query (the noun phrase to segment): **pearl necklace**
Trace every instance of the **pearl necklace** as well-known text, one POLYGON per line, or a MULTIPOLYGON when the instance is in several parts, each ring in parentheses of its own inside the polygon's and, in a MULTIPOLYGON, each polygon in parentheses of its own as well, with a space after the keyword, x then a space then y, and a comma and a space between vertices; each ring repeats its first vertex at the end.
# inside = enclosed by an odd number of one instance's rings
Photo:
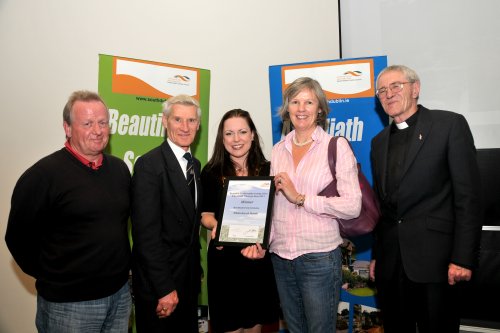
POLYGON ((306 142, 299 143, 294 135, 292 139, 294 144, 299 147, 302 147, 312 142, 313 140, 311 137, 310 139, 305 141, 306 142))

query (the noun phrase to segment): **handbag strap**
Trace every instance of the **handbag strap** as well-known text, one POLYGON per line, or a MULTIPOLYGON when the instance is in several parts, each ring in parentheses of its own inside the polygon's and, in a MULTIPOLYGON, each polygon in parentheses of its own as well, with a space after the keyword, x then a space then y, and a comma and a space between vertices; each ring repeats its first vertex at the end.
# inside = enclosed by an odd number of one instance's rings
POLYGON ((336 167, 337 147, 337 143, 338 137, 334 136, 335 137, 332 137, 329 143, 328 150, 328 161, 331 173, 334 179, 336 179, 336 173, 335 169, 336 167))
MULTIPOLYGON (((332 137, 329 143, 328 152, 328 161, 330 169, 331 172, 334 179, 336 179, 336 171, 337 149, 337 142, 340 137, 344 138, 347 142, 348 143, 350 148, 354 155, 354 151, 350 142, 347 138, 340 136, 335 136, 333 137, 332 137)), ((360 165, 361 164, 357 163, 358 171, 360 170, 360 165)))

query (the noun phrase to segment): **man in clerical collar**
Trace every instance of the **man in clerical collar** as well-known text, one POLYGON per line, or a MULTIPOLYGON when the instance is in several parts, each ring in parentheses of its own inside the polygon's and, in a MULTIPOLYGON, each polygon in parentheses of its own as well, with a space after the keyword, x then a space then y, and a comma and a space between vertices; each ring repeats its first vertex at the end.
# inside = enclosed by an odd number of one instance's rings
POLYGON ((418 104, 421 82, 416 72, 405 66, 398 65, 387 67, 378 75, 376 94, 386 114, 394 121, 373 138, 371 147, 374 187, 381 203, 382 217, 375 233, 375 240, 370 268, 370 277, 375 280, 386 333, 414 333, 417 326, 419 332, 459 332, 459 302, 456 298, 456 284, 470 280, 478 256, 479 242, 482 224, 481 215, 479 174, 473 137, 466 120, 462 115, 448 111, 430 110, 418 104))

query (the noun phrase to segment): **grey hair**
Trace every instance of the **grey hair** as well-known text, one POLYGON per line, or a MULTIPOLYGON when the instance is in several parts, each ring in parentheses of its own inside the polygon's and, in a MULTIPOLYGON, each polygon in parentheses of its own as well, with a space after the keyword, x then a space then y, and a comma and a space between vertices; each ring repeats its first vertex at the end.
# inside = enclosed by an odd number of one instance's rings
POLYGON ((164 116, 168 118, 172 110, 172 106, 176 104, 187 105, 195 106, 197 110, 197 117, 201 119, 201 109, 198 101, 193 97, 188 95, 182 94, 181 94, 169 98, 169 99, 162 104, 162 111, 164 116))
POLYGON ((420 82, 420 79, 417 73, 412 69, 406 66, 402 65, 392 65, 388 67, 387 67, 380 72, 377 77, 376 83, 377 87, 376 87, 378 90, 378 85, 380 77, 384 74, 388 72, 395 71, 402 73, 405 77, 407 81, 412 82, 420 82))

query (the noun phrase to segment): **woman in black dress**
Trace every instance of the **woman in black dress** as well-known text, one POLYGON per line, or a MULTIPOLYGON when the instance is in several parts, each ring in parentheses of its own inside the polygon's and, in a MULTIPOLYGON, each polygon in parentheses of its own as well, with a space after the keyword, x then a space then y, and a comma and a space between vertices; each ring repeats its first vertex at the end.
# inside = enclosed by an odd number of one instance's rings
MULTIPOLYGON (((263 250, 258 244, 243 248, 229 246, 216 248, 211 242, 208 251, 208 296, 211 330, 216 333, 228 332, 249 333, 261 333, 262 324, 278 322, 279 316, 279 303, 272 265, 268 253, 261 259, 253 260, 248 258, 258 257, 263 250)), ((269 176, 270 163, 266 160, 261 148, 259 137, 255 126, 248 112, 240 109, 233 109, 224 115, 219 125, 212 157, 202 171, 201 178, 204 194, 204 200, 202 208, 202 224, 207 228, 212 230, 212 239, 214 238, 220 211, 220 205, 224 178, 230 176, 269 176)))

